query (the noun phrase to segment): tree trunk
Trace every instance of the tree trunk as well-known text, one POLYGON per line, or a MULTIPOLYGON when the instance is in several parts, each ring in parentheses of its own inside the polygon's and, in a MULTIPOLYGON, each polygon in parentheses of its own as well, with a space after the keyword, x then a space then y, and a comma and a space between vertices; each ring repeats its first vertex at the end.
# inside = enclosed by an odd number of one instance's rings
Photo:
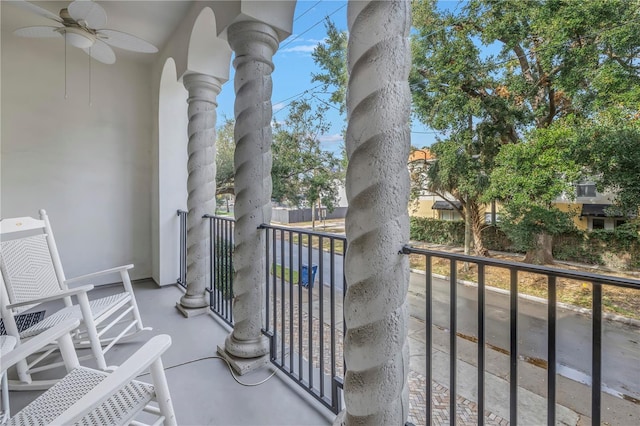
POLYGON ((482 240, 482 232, 486 225, 484 215, 480 210, 480 206, 476 203, 468 203, 469 210, 471 215, 471 230, 473 237, 474 248, 475 254, 479 256, 490 257, 489 249, 485 248, 484 244, 482 240))
POLYGON ((315 231, 315 210, 316 204, 315 206, 315 201, 311 203, 311 207, 312 223, 312 230, 315 231))
MULTIPOLYGON (((467 203, 464 210, 465 216, 465 221, 464 244, 464 255, 470 255, 471 249, 471 243, 472 239, 471 236, 472 220, 471 203, 467 203)), ((469 263, 464 261, 464 266, 463 268, 465 272, 469 272, 469 263)))
POLYGON ((535 236, 536 242, 535 247, 527 252, 523 261, 526 263, 543 265, 546 264, 554 264, 554 261, 552 253, 553 241, 553 236, 545 233, 542 233, 535 236))

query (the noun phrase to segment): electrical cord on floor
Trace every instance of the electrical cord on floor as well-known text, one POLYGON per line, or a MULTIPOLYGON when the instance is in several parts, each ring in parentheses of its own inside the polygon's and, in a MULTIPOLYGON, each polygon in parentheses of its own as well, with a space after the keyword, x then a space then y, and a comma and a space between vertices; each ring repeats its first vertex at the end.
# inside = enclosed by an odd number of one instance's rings
MULTIPOLYGON (((235 374, 229 361, 222 357, 218 356, 208 356, 188 361, 171 366, 164 368, 165 371, 182 366, 201 361, 211 359, 218 359, 222 360, 226 363, 233 378, 237 383, 243 386, 250 387, 258 386, 263 384, 271 378, 278 372, 275 370, 266 378, 256 383, 245 383, 239 380, 239 379, 235 374)), ((137 376, 138 378, 151 374, 149 373, 145 373, 137 376)))

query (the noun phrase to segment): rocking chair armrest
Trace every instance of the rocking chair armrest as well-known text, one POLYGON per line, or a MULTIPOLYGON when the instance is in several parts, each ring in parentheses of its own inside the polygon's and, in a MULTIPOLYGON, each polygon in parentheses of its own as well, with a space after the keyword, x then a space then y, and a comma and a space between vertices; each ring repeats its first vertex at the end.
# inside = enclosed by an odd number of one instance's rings
POLYGON ((125 265, 87 274, 65 280, 65 284, 71 284, 75 283, 79 281, 85 280, 113 273, 122 272, 133 268, 134 266, 133 264, 125 265))
POLYGON ((55 326, 26 341, 7 353, 2 355, 2 371, 4 372, 10 367, 34 353, 57 340, 64 335, 69 333, 80 326, 80 319, 68 319, 55 326))
POLYGON ((11 309, 22 306, 38 304, 76 295, 82 293, 87 293, 95 287, 92 285, 84 285, 82 286, 60 292, 53 295, 48 296, 15 303, 7 305, 7 308, 11 309))
POLYGON ((85 414, 101 404, 129 383, 130 383, 142 372, 151 366, 171 345, 171 337, 168 335, 158 335, 153 337, 112 373, 110 373, 97 385, 52 422, 52 424, 74 424, 80 420, 85 414))

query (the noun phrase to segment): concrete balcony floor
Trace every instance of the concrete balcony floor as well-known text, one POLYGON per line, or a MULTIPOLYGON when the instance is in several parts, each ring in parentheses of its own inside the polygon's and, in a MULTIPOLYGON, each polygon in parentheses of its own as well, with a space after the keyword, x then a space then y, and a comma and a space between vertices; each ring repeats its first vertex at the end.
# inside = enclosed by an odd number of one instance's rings
MULTIPOLYGON (((140 333, 126 343, 116 345, 106 354, 108 365, 119 365, 154 334, 170 334, 172 345, 162 357, 179 425, 330 425, 336 416, 282 375, 277 373, 262 385, 250 387, 240 385, 233 378, 225 361, 209 358, 216 355, 216 346, 223 343, 229 331, 209 313, 187 319, 175 308, 175 304, 184 293, 178 286, 158 288, 150 279, 133 284, 136 296, 145 326, 153 327, 153 331, 140 333)), ((11 413, 16 413, 41 393, 33 391, 12 391, 10 395, 11 413)), ((269 366, 243 376, 239 379, 246 383, 260 382, 275 370, 269 366)), ((91 298, 102 297, 117 291, 120 286, 106 286, 92 291, 91 298)), ((61 370, 50 374, 57 378, 62 374, 61 370)), ((92 366, 92 361, 85 361, 83 365, 92 366)))

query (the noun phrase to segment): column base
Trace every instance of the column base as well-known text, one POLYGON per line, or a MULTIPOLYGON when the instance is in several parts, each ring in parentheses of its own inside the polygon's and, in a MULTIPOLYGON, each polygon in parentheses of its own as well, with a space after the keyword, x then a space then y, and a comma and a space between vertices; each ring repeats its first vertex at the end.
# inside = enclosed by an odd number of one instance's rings
POLYGON ((192 309, 207 308, 209 305, 209 303, 205 293, 199 295, 194 295, 184 294, 180 299, 178 303, 183 307, 187 309, 192 309))
POLYGON ((217 345, 217 351, 218 355, 227 360, 236 373, 241 376, 255 370, 262 368, 270 363, 269 356, 268 354, 263 355, 256 358, 240 358, 230 354, 226 350, 224 345, 217 345))
POLYGON ((185 307, 180 304, 180 302, 176 302, 176 308, 181 312, 184 317, 189 318, 208 313, 209 307, 189 308, 185 307))

